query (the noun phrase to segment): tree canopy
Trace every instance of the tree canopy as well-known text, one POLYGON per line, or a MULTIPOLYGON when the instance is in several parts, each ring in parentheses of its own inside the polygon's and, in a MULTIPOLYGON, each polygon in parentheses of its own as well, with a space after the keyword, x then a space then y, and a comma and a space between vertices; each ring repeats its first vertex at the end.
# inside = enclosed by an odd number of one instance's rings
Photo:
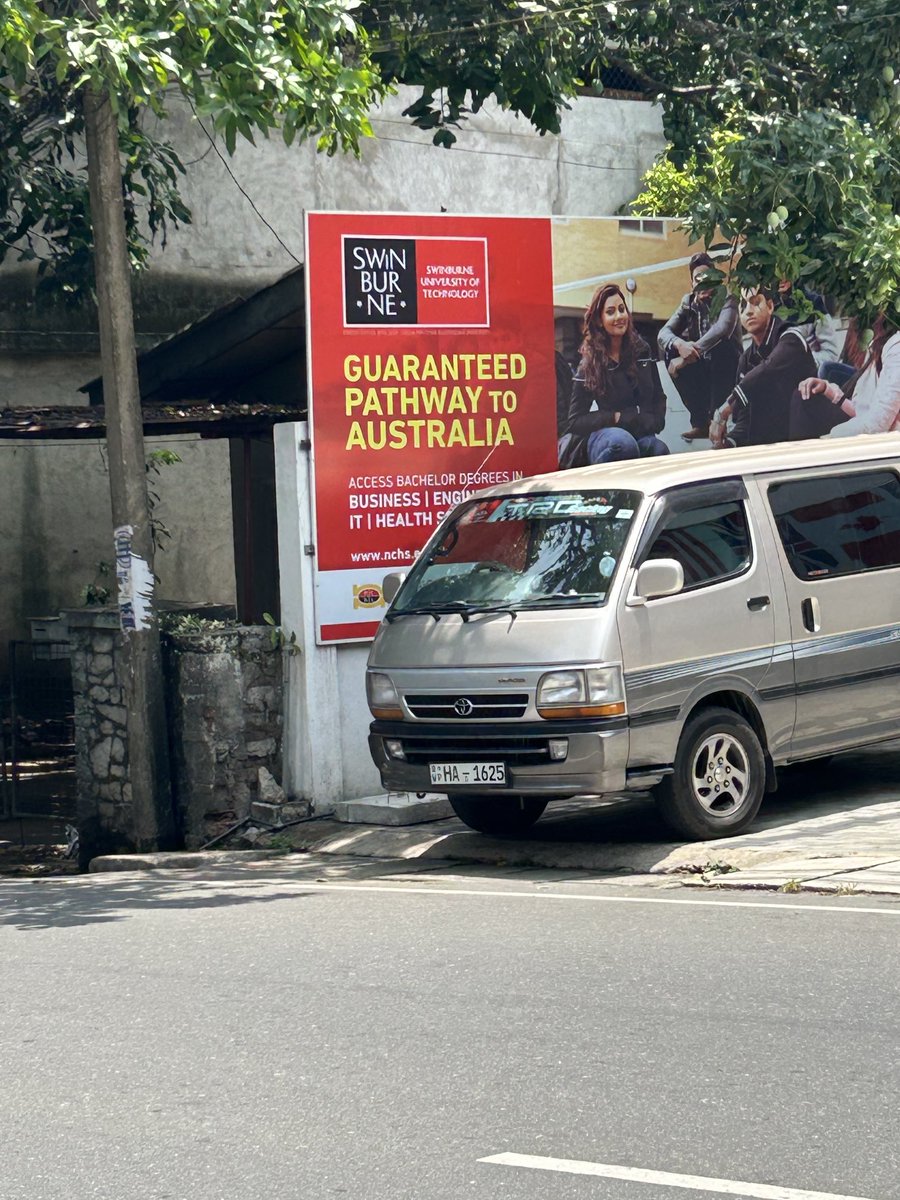
MULTIPOLYGON (((886 0, 867 0, 858 4, 806 3, 749 4, 719 7, 723 29, 704 43, 699 26, 693 30, 689 10, 712 17, 713 6, 672 1, 660 14, 656 27, 668 58, 679 65, 680 91, 662 91, 669 150, 650 172, 633 208, 638 212, 685 216, 691 233, 713 245, 719 232, 731 248, 742 248, 734 275, 738 281, 799 280, 835 298, 844 310, 869 323, 880 311, 900 323, 900 80, 896 76, 900 31, 895 7, 886 0)), ((649 52, 643 62, 648 82, 672 73, 649 52)))
POLYGON ((789 278, 812 286, 867 322, 880 310, 900 321, 900 19, 895 0, 609 0, 447 4, 412 1, 406 5, 388 2, 366 5, 378 18, 372 29, 375 61, 396 78, 423 86, 422 99, 408 111, 415 121, 448 143, 467 102, 474 110, 491 94, 528 116, 540 130, 553 130, 565 97, 598 80, 604 66, 624 67, 662 107, 668 150, 648 176, 634 212, 683 217, 691 234, 730 256, 734 283, 789 278), (458 42, 447 44, 448 7, 455 13, 458 42), (390 28, 391 58, 385 63, 378 36, 390 28))
POLYGON ((730 0, 370 0, 0 0, 0 254, 13 243, 54 264, 60 277, 75 279, 90 248, 84 181, 76 156, 82 120, 79 93, 87 83, 108 89, 119 114, 132 254, 138 265, 146 253, 146 238, 188 215, 177 193, 181 165, 173 148, 140 117, 148 110, 163 115, 169 95, 180 92, 232 150, 237 140, 280 130, 286 140, 313 136, 322 150, 355 150, 370 130, 366 111, 398 83, 421 89, 406 115, 440 145, 452 146, 458 125, 490 97, 526 117, 540 132, 555 132, 568 98, 597 83, 604 66, 623 66, 662 107, 669 150, 647 179, 635 210, 684 217, 694 236, 741 249, 735 279, 801 278, 865 318, 882 309, 900 318, 900 173, 900 82, 896 79, 900 34, 894 0, 730 0))
POLYGON ((182 165, 173 146, 142 117, 148 112, 165 117, 167 100, 174 94, 184 95, 199 118, 206 118, 231 152, 239 136, 250 140, 278 128, 286 142, 313 135, 323 150, 356 149, 360 138, 370 132, 367 112, 386 90, 369 58, 365 33, 354 21, 347 0, 195 0, 0 0, 0 258, 15 246, 20 256, 54 268, 55 279, 77 293, 90 262, 91 238, 84 162, 78 151, 84 128, 83 97, 88 86, 109 95, 119 121, 129 242, 134 266, 143 265, 149 240, 169 223, 190 219, 177 191, 182 165))

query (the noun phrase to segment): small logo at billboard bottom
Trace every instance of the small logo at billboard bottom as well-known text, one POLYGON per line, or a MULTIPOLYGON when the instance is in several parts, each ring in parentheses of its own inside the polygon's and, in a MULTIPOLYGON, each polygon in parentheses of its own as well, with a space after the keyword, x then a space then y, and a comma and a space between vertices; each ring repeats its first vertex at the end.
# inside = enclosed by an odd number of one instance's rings
POLYGON ((371 609, 385 606, 385 601, 381 587, 375 584, 364 584, 360 585, 353 585, 353 609, 371 609))

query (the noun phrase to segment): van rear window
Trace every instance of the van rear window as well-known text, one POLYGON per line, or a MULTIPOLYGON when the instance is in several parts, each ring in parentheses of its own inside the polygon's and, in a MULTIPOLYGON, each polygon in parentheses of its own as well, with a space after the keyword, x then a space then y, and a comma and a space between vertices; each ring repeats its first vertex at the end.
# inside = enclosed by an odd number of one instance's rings
POLYGON ((894 471, 884 471, 820 477, 774 484, 769 487, 769 499, 786 556, 794 574, 802 580, 846 575, 900 566, 900 479, 894 471))

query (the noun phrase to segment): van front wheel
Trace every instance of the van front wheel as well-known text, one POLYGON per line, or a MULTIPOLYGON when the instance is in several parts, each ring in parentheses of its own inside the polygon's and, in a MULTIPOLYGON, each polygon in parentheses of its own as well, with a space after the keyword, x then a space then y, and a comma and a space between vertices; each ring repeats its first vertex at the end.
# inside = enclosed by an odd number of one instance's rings
POLYGON ((455 814, 469 827, 485 834, 510 836, 523 832, 532 826, 542 814, 549 801, 533 798, 483 795, 473 796, 448 796, 455 814))
POLYGON ((765 760, 758 737, 749 723, 731 709, 709 708, 697 713, 687 722, 677 749, 673 773, 658 785, 655 796, 661 816, 674 831, 689 838, 703 840, 736 835, 747 827, 758 814, 765 788, 765 760))

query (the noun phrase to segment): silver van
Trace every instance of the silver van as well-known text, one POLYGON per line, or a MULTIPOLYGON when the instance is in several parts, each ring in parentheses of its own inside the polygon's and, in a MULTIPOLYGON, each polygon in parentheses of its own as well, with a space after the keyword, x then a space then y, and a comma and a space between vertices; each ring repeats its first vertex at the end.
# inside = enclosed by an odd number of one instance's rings
POLYGON ((446 517, 406 576, 387 576, 384 592, 392 601, 370 651, 367 675, 371 752, 388 791, 447 793, 457 816, 474 829, 498 835, 520 832, 538 819, 549 801, 580 795, 651 789, 666 822, 682 836, 705 839, 737 834, 755 818, 765 793, 775 790, 779 767, 898 736, 898 681, 900 677, 900 437, 897 433, 627 461, 517 480, 473 495, 446 517))

